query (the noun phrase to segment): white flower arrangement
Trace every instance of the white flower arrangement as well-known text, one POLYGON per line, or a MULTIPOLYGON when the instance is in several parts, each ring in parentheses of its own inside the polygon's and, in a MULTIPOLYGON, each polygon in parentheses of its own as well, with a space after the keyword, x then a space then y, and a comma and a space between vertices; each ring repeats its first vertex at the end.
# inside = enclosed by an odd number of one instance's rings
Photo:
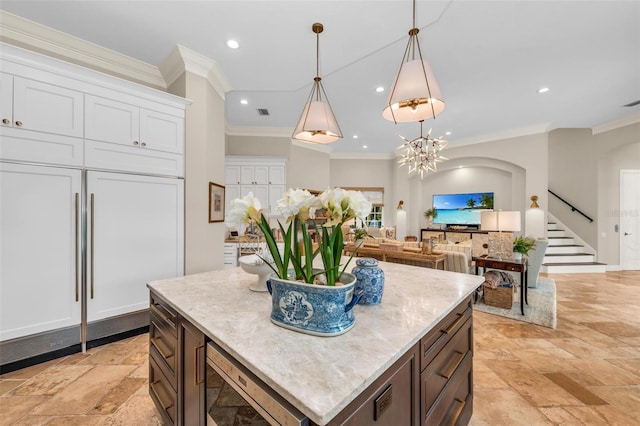
POLYGON ((308 283, 313 283, 315 278, 320 274, 324 275, 323 280, 328 285, 335 285, 346 268, 349 261, 340 270, 340 264, 344 242, 341 226, 347 221, 354 218, 364 220, 370 212, 372 205, 360 192, 334 188, 326 191, 316 197, 306 190, 300 189, 289 189, 277 203, 277 211, 286 218, 286 228, 282 223, 278 223, 284 239, 284 249, 282 255, 278 249, 273 232, 261 211, 261 203, 251 192, 245 196, 232 201, 226 224, 230 227, 235 227, 252 222, 256 224, 263 233, 273 261, 272 268, 281 279, 298 279, 308 283), (315 218, 316 210, 325 209, 330 219, 322 227, 317 249, 313 251, 313 243, 307 229, 307 220, 315 218), (320 273, 314 272, 312 264, 317 255, 321 256, 323 269, 320 273), (289 262, 293 267, 295 277, 289 276, 289 262), (301 246, 292 242, 301 241, 306 255, 303 258, 301 246), (297 238, 301 232, 301 239, 297 238))

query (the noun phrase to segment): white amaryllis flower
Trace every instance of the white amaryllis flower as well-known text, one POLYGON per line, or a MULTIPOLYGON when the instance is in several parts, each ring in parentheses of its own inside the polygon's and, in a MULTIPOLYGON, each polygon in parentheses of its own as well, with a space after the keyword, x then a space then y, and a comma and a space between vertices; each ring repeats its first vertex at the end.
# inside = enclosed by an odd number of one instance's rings
POLYGON ((227 218, 225 222, 228 227, 238 227, 251 221, 258 223, 260 222, 260 216, 261 204, 259 200, 255 198, 252 192, 249 192, 246 196, 232 200, 230 204, 230 209, 227 214, 227 218))
POLYGON ((347 210, 349 206, 347 191, 340 188, 331 188, 333 189, 328 189, 319 195, 319 198, 323 208, 327 210, 330 220, 325 223, 325 226, 332 226, 342 221, 345 210, 347 210))
POLYGON ((347 194, 349 202, 349 211, 347 212, 348 218, 346 219, 357 218, 363 221, 371 213, 372 203, 359 191, 353 191, 349 190, 347 194))
POLYGON ((296 189, 289 189, 278 202, 276 208, 288 221, 297 216, 300 220, 304 221, 310 218, 315 218, 315 213, 316 209, 321 207, 320 201, 308 191, 298 188, 296 189))

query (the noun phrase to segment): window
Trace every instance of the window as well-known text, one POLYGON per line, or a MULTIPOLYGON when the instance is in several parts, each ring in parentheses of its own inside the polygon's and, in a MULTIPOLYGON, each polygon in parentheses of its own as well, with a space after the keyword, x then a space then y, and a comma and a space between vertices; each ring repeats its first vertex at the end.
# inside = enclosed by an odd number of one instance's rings
POLYGON ((344 189, 359 191, 363 194, 366 199, 372 203, 372 210, 365 220, 366 227, 381 228, 382 226, 384 199, 384 188, 360 187, 351 187, 349 188, 345 187, 344 189))

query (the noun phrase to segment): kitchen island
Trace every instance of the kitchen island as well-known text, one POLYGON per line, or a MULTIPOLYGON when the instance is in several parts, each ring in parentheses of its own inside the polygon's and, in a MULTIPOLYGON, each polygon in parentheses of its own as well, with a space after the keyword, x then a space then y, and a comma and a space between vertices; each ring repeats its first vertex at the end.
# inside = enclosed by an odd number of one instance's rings
MULTIPOLYGON (((382 424, 403 424, 388 407, 405 407, 406 424, 424 424, 437 418, 436 424, 453 417, 465 424, 471 415, 472 403, 472 359, 471 294, 482 283, 483 277, 390 263, 379 262, 385 273, 384 297, 380 305, 358 305, 354 308, 356 320, 354 328, 343 335, 332 337, 316 337, 282 328, 270 323, 271 299, 269 293, 253 293, 247 289, 256 276, 247 274, 239 268, 216 271, 148 283, 152 301, 151 310, 150 391, 160 411, 175 410, 168 420, 175 424, 189 424, 180 420, 193 405, 192 398, 202 398, 204 390, 189 391, 188 384, 193 383, 202 387, 205 349, 201 338, 188 352, 180 348, 189 338, 179 338, 183 333, 166 326, 184 320, 188 337, 191 331, 199 332, 272 391, 296 408, 315 425, 338 424, 358 421, 360 414, 380 419, 382 424), (167 391, 157 388, 164 377, 182 395, 185 401, 167 401, 167 391), (163 336, 178 336, 174 352, 164 341, 163 336), (176 366, 193 358, 196 365, 182 369, 176 366), (183 377, 189 369, 194 370, 194 379, 183 377), (154 333, 154 318, 160 333, 154 333), (174 366, 167 370, 165 363, 174 366)), ((204 423, 204 407, 201 411, 200 423, 204 423)))

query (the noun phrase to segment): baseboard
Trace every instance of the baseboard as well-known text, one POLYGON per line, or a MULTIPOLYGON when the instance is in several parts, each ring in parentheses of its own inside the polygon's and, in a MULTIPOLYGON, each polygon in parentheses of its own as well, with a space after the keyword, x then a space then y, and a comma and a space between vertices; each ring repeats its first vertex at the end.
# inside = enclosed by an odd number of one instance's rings
POLYGON ((607 272, 620 271, 622 271, 623 270, 621 265, 613 265, 607 264, 606 269, 607 272))

